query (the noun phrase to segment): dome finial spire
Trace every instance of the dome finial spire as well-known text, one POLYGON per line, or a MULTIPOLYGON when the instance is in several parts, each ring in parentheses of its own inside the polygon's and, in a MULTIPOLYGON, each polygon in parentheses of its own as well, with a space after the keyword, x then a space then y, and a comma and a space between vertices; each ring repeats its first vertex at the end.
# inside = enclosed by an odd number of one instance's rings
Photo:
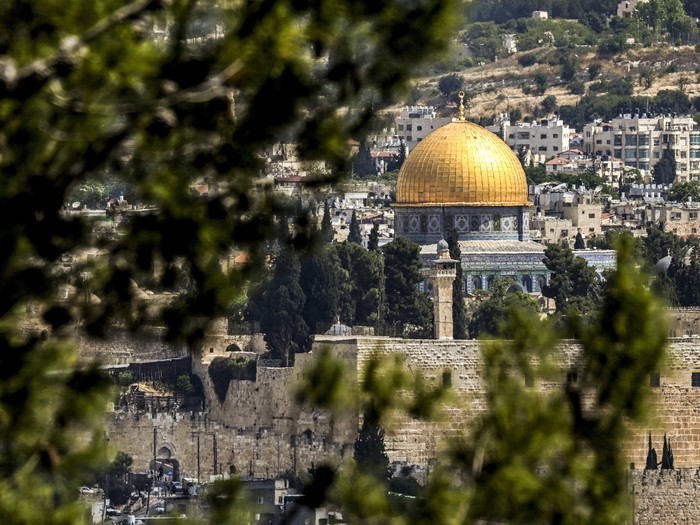
POLYGON ((464 91, 460 91, 458 95, 459 95, 460 100, 459 113, 459 120, 464 122, 465 118, 465 113, 464 102, 463 104, 465 94, 464 91))

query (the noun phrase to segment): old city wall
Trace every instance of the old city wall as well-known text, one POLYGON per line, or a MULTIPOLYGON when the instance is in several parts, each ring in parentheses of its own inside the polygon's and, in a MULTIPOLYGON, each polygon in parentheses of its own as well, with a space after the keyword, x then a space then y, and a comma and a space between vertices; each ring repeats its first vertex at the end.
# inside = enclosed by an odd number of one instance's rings
MULTIPOLYGON (((294 388, 302 373, 323 347, 329 347, 347 363, 351 374, 361 371, 372 356, 381 353, 403 354, 408 369, 421 374, 434 385, 448 379, 460 402, 448 411, 440 427, 405 419, 392 425, 385 439, 388 454, 393 461, 410 464, 426 465, 439 452, 442 438, 462 432, 484 407, 483 371, 478 343, 474 341, 407 340, 372 337, 352 337, 322 336, 317 338, 312 353, 298 354, 295 368, 268 366, 265 361, 259 361, 255 381, 231 381, 225 400, 219 402, 207 373, 207 364, 213 355, 232 355, 223 351, 210 353, 208 346, 193 362, 193 369, 202 379, 207 399, 206 412, 193 414, 170 413, 146 414, 114 413, 109 423, 109 438, 115 447, 133 454, 144 467, 153 454, 153 429, 164 445, 171 444, 185 471, 192 472, 196 449, 196 436, 200 435, 200 472, 205 475, 224 472, 235 466, 237 471, 257 476, 274 475, 289 471, 302 472, 312 464, 326 459, 335 462, 351 455, 358 419, 335 417, 313 407, 299 407, 294 401, 294 388), (214 456, 213 435, 217 438, 216 462, 214 456), (202 439, 210 443, 203 448, 202 439)), ((677 467, 697 467, 700 463, 700 419, 695 416, 700 403, 700 388, 692 386, 692 372, 700 372, 700 349, 692 339, 676 339, 671 341, 671 358, 660 372, 659 387, 652 388, 653 416, 649 422, 633 430, 624 445, 629 462, 641 467, 646 460, 648 431, 660 456, 663 434, 667 434, 672 444, 677 467)), ((580 350, 574 342, 564 342, 560 347, 561 383, 566 382, 566 371, 575 369, 580 350)), ((554 385, 540 384, 533 387, 545 390, 554 385)), ((241 356, 255 357, 253 353, 241 352, 241 356)), ((223 338, 220 345, 229 344, 223 338)))
POLYGON ((634 516, 634 525, 648 525, 682 523, 686 524, 695 523, 700 523, 700 469, 696 468, 650 471, 636 470, 629 471, 628 485, 630 489, 631 500, 634 516))

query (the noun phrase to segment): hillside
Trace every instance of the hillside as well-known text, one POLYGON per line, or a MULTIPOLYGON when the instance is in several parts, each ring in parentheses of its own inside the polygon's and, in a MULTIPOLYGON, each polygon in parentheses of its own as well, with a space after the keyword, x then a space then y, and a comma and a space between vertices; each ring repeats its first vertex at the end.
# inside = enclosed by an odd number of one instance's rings
MULTIPOLYGON (((700 94, 699 53, 691 46, 678 47, 661 46, 650 48, 635 48, 616 55, 605 57, 598 55, 593 47, 580 47, 565 51, 550 47, 514 54, 505 59, 455 72, 464 80, 464 89, 470 97, 468 109, 471 118, 489 118, 508 110, 520 109, 523 115, 533 115, 544 99, 550 95, 556 97, 557 105, 574 105, 582 95, 572 93, 567 82, 561 80, 561 58, 569 53, 578 62, 575 80, 581 81, 587 93, 591 85, 602 81, 614 86, 616 81, 629 77, 632 83, 635 96, 653 96, 661 90, 677 90, 682 88, 691 99, 700 94), (535 94, 535 79, 538 74, 547 76, 547 86, 544 94, 535 94), (533 55, 537 63, 524 67, 517 62, 525 55, 533 55), (596 63, 600 64, 600 72, 594 80, 589 79, 589 67, 596 63)), ((456 96, 446 97, 440 94, 437 85, 442 75, 417 80, 414 95, 414 103, 436 106, 443 114, 451 114, 456 103, 456 96)))

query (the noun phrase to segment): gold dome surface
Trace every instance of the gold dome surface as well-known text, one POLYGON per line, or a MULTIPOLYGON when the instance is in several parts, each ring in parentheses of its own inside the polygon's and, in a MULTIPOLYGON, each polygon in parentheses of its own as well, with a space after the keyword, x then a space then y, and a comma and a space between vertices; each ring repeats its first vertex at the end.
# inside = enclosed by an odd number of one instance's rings
POLYGON ((397 205, 421 205, 428 204, 455 205, 459 204, 516 206, 529 205, 525 173, 517 157, 501 139, 489 131, 471 122, 461 120, 453 122, 435 130, 421 141, 409 154, 398 175, 396 201, 397 205))

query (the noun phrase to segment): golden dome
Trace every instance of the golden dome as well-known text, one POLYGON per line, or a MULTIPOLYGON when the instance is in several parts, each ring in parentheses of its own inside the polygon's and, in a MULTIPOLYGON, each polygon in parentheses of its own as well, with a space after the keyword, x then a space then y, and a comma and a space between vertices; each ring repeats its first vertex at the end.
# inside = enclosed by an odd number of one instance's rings
POLYGON ((529 205, 525 173, 517 157, 501 139, 489 131, 473 123, 461 120, 453 122, 435 130, 422 140, 409 154, 398 175, 396 205, 423 205, 427 204, 454 205, 462 204, 516 206, 529 205))

